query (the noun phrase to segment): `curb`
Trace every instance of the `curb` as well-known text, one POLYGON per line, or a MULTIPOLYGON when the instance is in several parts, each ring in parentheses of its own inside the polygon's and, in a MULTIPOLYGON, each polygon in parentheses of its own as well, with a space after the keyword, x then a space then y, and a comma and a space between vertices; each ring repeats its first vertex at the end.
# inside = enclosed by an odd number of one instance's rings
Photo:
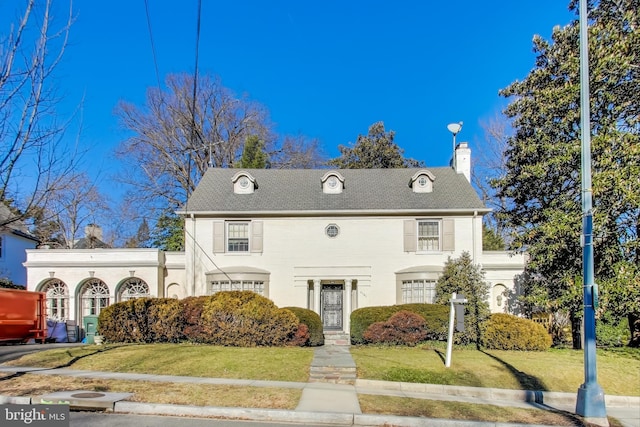
POLYGON ((344 413, 298 412, 286 410, 240 408, 218 407, 206 407, 186 405, 154 404, 130 402, 115 402, 114 412, 153 415, 176 415, 244 420, 314 424, 353 425, 355 415, 344 413))
MULTIPOLYGON (((542 404, 563 405, 576 405, 577 394, 562 392, 519 390, 475 387, 412 383, 357 379, 355 384, 356 392, 366 394, 368 390, 376 390, 376 395, 381 390, 385 390, 406 393, 421 393, 435 395, 462 396, 488 400, 513 401, 542 404)), ((640 396, 629 396, 605 395, 605 405, 609 407, 640 407, 640 396)))

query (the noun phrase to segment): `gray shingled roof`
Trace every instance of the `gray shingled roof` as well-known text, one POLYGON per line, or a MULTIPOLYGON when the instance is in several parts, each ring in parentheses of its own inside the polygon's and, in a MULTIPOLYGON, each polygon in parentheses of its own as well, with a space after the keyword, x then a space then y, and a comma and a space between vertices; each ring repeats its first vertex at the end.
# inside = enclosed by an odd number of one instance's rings
MULTIPOLYGON (((4 229, 9 231, 14 234, 34 241, 38 241, 38 239, 30 233, 24 221, 21 220, 12 222, 4 227, 4 229)), ((0 202, 0 222, 14 217, 11 211, 5 204, 0 202)))
POLYGON ((447 167, 427 168, 435 177, 432 193, 414 193, 409 184, 412 177, 419 169, 336 169, 345 179, 343 192, 339 194, 323 194, 321 179, 330 169, 302 169, 288 170, 266 169, 244 169, 257 180, 258 187, 253 194, 234 194, 232 178, 243 169, 232 169, 211 168, 207 171, 184 207, 184 211, 195 213, 224 214, 297 212, 301 214, 329 212, 333 214, 352 211, 395 212, 410 211, 451 210, 488 211, 464 176, 447 167))

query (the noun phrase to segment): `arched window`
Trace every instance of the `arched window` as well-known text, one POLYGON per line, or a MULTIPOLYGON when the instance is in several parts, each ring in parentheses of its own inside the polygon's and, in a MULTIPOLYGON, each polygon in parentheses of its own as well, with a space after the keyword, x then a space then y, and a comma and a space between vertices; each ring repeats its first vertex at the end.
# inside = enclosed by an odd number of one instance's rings
POLYGON ((121 285, 118 297, 118 301, 126 301, 132 299, 138 298, 149 297, 150 295, 149 286, 142 280, 138 278, 129 278, 121 285))
POLYGON ((80 296, 82 303, 83 316, 92 315, 99 315, 101 309, 107 307, 109 304, 109 289, 105 283, 98 279, 90 279, 83 285, 80 296))
POLYGON ((51 279, 42 286, 41 291, 46 293, 46 302, 47 318, 52 320, 61 321, 67 321, 69 305, 69 293, 67 285, 63 282, 57 279, 51 279))

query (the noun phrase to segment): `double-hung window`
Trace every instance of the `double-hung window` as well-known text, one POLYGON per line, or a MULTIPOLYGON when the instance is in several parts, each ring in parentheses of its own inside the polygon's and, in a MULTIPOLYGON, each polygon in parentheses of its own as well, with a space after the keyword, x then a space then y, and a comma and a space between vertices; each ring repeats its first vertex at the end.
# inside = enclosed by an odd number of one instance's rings
POLYGON ((418 240, 417 251, 441 251, 440 221, 428 220, 420 220, 418 223, 418 240))
POLYGON ((435 302, 436 290, 436 280, 429 280, 419 279, 417 280, 406 280, 402 281, 402 304, 415 303, 427 303, 432 304, 435 302))
POLYGON ((227 222, 227 252, 249 252, 249 222, 227 222))

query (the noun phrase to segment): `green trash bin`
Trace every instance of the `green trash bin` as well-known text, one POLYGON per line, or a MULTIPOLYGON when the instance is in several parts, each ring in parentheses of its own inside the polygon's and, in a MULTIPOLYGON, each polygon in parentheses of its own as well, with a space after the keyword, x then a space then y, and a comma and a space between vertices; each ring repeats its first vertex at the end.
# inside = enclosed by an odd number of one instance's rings
POLYGON ((94 338, 97 334, 98 322, 98 315, 88 315, 83 317, 83 326, 85 338, 87 344, 95 344, 94 338))

